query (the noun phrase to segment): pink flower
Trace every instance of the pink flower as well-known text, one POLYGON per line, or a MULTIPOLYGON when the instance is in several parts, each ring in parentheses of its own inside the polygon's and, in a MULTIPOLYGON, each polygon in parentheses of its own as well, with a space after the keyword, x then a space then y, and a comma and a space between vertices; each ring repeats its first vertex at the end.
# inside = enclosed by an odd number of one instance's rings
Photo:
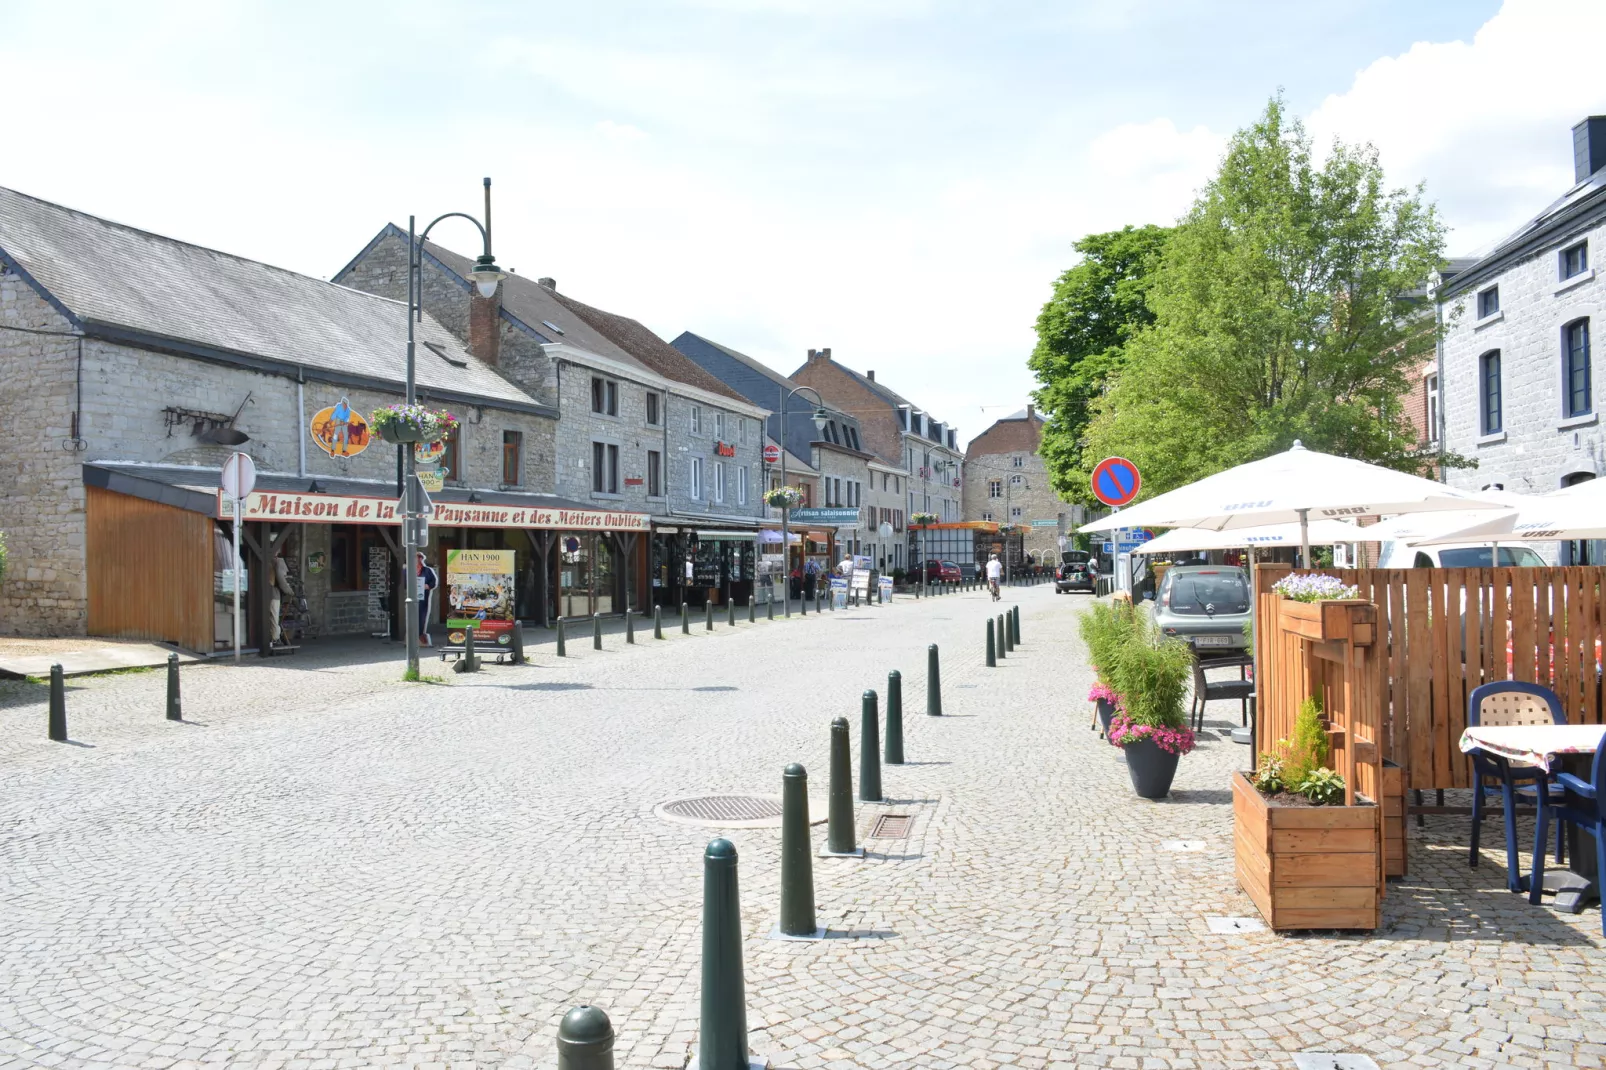
POLYGON ((1108 738, 1112 745, 1123 746, 1150 738, 1163 750, 1171 754, 1184 755, 1195 749, 1196 741, 1193 732, 1188 729, 1135 723, 1119 713, 1112 720, 1108 738))
POLYGON ((1093 702, 1104 701, 1119 705, 1122 697, 1101 681, 1095 683, 1089 692, 1088 700, 1093 702))

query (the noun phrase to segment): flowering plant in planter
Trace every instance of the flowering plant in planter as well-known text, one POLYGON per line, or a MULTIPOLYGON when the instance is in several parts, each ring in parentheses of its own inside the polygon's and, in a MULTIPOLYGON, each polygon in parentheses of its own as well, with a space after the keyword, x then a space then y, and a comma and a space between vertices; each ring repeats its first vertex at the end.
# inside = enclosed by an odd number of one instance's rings
POLYGON ((431 409, 419 404, 394 404, 376 409, 370 416, 369 423, 382 438, 393 443, 439 442, 446 438, 459 424, 458 419, 448 411, 431 409))
POLYGON ((803 502, 804 496, 801 488, 790 486, 782 486, 765 492, 764 500, 767 505, 777 508, 795 508, 803 502))
POLYGON ((939 519, 936 514, 928 512, 918 512, 912 514, 909 519, 911 524, 917 526, 923 526, 932 525, 938 523, 939 519))
POLYGON ((1121 699, 1120 695, 1103 682, 1099 681, 1093 685, 1088 695, 1088 700, 1094 702, 1105 701, 1119 706, 1121 699))
POLYGON ((1309 603, 1334 600, 1359 598, 1358 586, 1346 585, 1336 577, 1318 574, 1295 574, 1284 577, 1273 585, 1273 590, 1284 598, 1294 601, 1309 603))
POLYGON ((1187 727, 1179 728, 1138 724, 1123 714, 1117 714, 1112 720, 1109 736, 1110 743, 1123 747, 1147 739, 1152 740, 1162 751, 1179 756, 1191 752, 1197 744, 1193 732, 1187 727))

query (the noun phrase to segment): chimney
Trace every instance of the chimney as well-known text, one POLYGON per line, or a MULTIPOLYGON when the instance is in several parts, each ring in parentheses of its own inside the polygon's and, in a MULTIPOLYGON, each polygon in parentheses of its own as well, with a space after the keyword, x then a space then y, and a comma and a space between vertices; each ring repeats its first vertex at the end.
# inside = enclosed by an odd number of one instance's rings
POLYGON ((1029 403, 1026 407, 1026 417, 1028 422, 1035 420, 1035 409, 1033 403, 1029 403))
POLYGON ((550 277, 539 277, 537 280, 538 285, 552 291, 556 292, 556 283, 554 278, 550 277))
POLYGON ((1606 166, 1606 116, 1590 116, 1572 128, 1575 165, 1575 183, 1581 183, 1606 166))
POLYGON ((494 367, 499 366, 501 296, 503 287, 499 285, 491 298, 481 297, 475 287, 470 288, 469 326, 467 348, 477 358, 494 367))
POLYGON ((866 371, 866 378, 871 381, 875 381, 875 371, 872 369, 866 371))

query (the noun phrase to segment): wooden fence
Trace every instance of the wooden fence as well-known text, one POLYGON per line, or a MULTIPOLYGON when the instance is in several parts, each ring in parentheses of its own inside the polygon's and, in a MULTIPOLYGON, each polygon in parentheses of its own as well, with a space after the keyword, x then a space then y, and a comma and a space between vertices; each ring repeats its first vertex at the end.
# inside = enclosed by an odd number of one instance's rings
MULTIPOLYGON (((1344 570, 1331 573, 1360 588, 1360 597, 1377 606, 1377 656, 1371 659, 1377 676, 1373 683, 1383 698, 1379 741, 1384 756, 1405 768, 1405 786, 1412 789, 1469 788, 1471 767, 1456 745, 1465 726, 1469 693, 1484 683, 1512 679, 1545 684, 1557 692, 1572 723, 1601 723, 1606 716, 1601 693, 1601 641, 1606 632, 1606 567, 1576 566, 1551 568, 1344 570)), ((1291 571, 1286 566, 1262 565, 1256 567, 1257 630, 1262 620, 1273 623, 1277 596, 1270 593, 1271 585, 1291 571)))

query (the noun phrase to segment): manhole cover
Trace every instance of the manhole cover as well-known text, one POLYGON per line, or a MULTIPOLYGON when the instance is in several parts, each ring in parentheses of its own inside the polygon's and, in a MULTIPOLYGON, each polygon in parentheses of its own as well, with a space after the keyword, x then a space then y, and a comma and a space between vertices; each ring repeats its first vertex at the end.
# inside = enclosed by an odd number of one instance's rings
POLYGON ((713 824, 731 821, 751 821, 777 819, 781 816, 781 806, 774 798, 740 795, 714 795, 675 800, 664 804, 663 809, 667 815, 713 824))
POLYGON ((869 834, 869 838, 904 838, 908 836, 912 826, 912 817, 907 815, 896 815, 886 814, 878 817, 874 826, 869 834))

